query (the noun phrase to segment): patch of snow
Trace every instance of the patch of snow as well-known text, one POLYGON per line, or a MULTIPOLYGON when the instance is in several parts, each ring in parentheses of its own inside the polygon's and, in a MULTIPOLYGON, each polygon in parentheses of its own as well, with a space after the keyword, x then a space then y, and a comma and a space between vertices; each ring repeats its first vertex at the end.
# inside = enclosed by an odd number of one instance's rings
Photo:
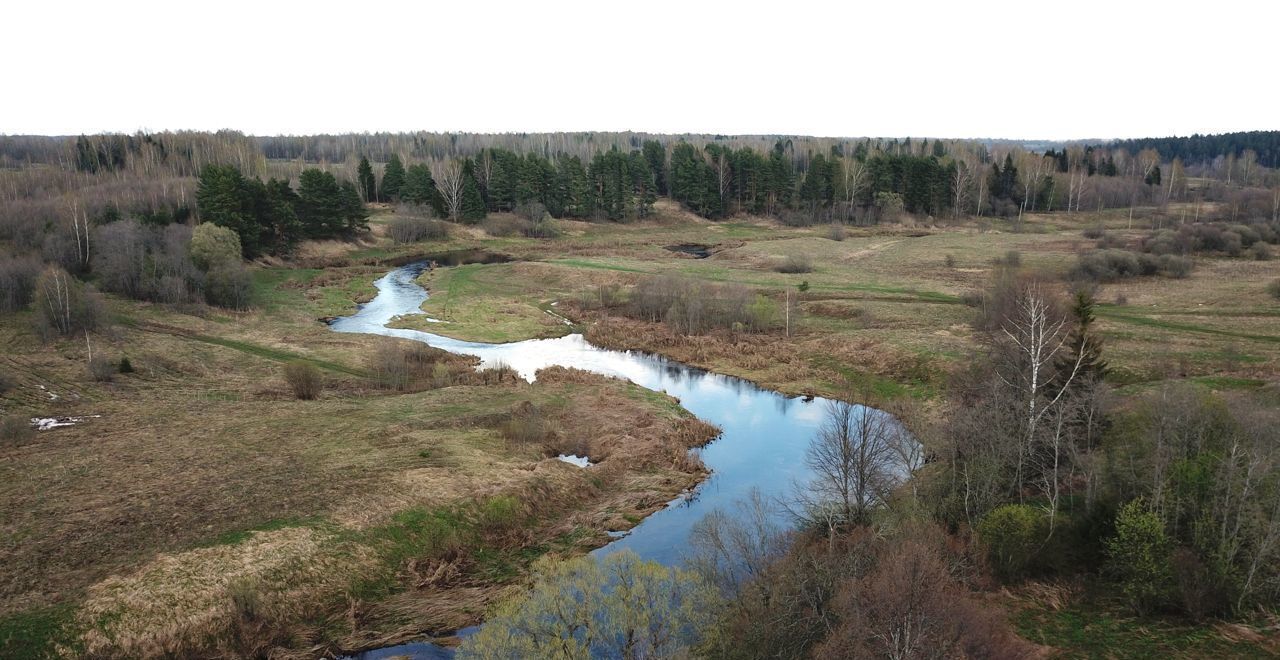
POLYGON ((50 400, 57 400, 59 397, 55 392, 49 391, 47 387, 43 385, 38 385, 39 389, 43 390, 49 396, 50 400))
POLYGON ((45 431, 63 427, 68 427, 84 421, 91 418, 100 418, 102 415, 94 414, 95 415, 79 416, 49 417, 42 418, 40 417, 31 418, 31 424, 37 431, 45 431))
POLYGON ((555 313, 549 310, 542 310, 547 314, 561 321, 564 325, 568 326, 572 326, 573 324, 570 320, 563 316, 555 313))
POLYGON ((560 454, 555 459, 584 468, 594 465, 589 459, 588 457, 583 456, 560 454))

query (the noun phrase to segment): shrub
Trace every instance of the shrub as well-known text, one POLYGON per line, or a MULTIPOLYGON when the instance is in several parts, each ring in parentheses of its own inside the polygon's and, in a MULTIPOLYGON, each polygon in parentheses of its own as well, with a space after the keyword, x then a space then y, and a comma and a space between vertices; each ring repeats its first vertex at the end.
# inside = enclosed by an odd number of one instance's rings
POLYGON ((1018 579, 1025 576, 1036 564, 1037 554, 1047 534, 1045 518, 1041 511, 1028 505, 1012 504, 998 507, 986 515, 977 526, 978 535, 987 548, 991 564, 999 576, 1007 580, 1018 579))
POLYGON ((32 300, 36 281, 41 271, 41 264, 38 258, 28 256, 22 257, 8 257, 0 258, 0 311, 13 312, 26 308, 32 300))
POLYGON ((110 382, 117 372, 117 366, 103 356, 95 356, 88 362, 88 370, 91 376, 95 381, 102 382, 110 382))
POLYGON ((541 222, 548 214, 544 205, 536 201, 530 201, 518 205, 512 210, 516 216, 533 223, 541 222))
POLYGON ((775 265, 774 270, 780 273, 795 274, 812 272, 813 268, 810 258, 805 255, 791 255, 786 257, 783 261, 775 265))
POLYGON ((126 356, 121 359, 119 366, 119 373, 124 374, 133 373, 134 369, 131 364, 130 359, 126 356))
POLYGON ((1174 255, 1162 255, 1159 260, 1159 271, 1163 274, 1169 277, 1180 279, 1188 277, 1193 269, 1194 263, 1189 257, 1174 255))
POLYGON ((28 441, 34 437, 35 431, 31 424, 30 420, 25 417, 17 415, 11 415, 0 418, 0 444, 7 446, 18 446, 28 441))
POLYGON ((951 254, 946 254, 944 261, 945 266, 949 268, 955 268, 957 264, 956 258, 951 254))
MULTIPOLYGON (((368 359, 368 369, 376 383, 381 387, 398 391, 407 391, 414 388, 427 387, 442 379, 442 374, 432 348, 416 343, 402 343, 389 339, 381 342, 368 359)), ((445 366, 446 379, 452 377, 445 366)))
POLYGON ((1252 258, 1259 261, 1264 261, 1272 259, 1272 249, 1265 242, 1257 241, 1249 248, 1249 253, 1252 258))
POLYGON ((44 339, 59 335, 65 336, 98 329, 106 324, 105 306, 100 295, 90 286, 82 283, 59 267, 52 266, 45 269, 37 279, 33 299, 37 314, 36 319, 36 330, 44 339))
POLYGON ((519 234, 523 235, 533 229, 533 223, 523 218, 508 216, 488 216, 480 223, 483 230, 488 234, 495 237, 507 237, 519 234))
POLYGON ((403 244, 429 240, 442 240, 447 239, 449 232, 448 224, 439 220, 417 217, 395 217, 388 226, 388 234, 395 242, 403 244))
POLYGON ((509 414, 507 419, 502 425, 500 430, 506 439, 515 443, 524 445, 542 443, 555 435, 553 426, 541 409, 527 400, 516 405, 509 414))
POLYGON ((189 250, 191 260, 200 269, 206 271, 229 264, 241 262, 242 252, 240 238, 236 232, 228 228, 207 222, 199 225, 192 232, 189 250))
POLYGON ((1122 506, 1116 517, 1115 526, 1116 534, 1106 541, 1108 560, 1106 569, 1119 583, 1131 606, 1139 614, 1144 614, 1164 602, 1171 573, 1170 546, 1161 519, 1147 507, 1143 499, 1138 498, 1122 506))
POLYGON ((549 215, 545 215, 542 219, 536 222, 530 227, 524 230, 524 236, 532 238, 551 239, 556 238, 560 235, 560 231, 553 219, 549 215))
POLYGON ((303 400, 312 400, 318 397, 323 387, 323 377, 318 368, 311 364, 303 361, 292 361, 284 367, 284 374, 285 378, 296 398, 303 400))
POLYGON ((844 240, 846 236, 846 232, 844 226, 838 223, 833 223, 828 227, 827 237, 831 240, 839 242, 844 240))
POLYGON ((1273 298, 1280 300, 1280 278, 1271 281, 1267 286, 1266 289, 1269 295, 1273 298))
POLYGON ((1008 250, 1004 256, 996 259, 994 264, 1009 267, 1016 268, 1021 266, 1021 256, 1019 252, 1015 250, 1008 250))
POLYGON ((0 371, 0 395, 16 387, 17 383, 13 376, 4 371, 0 371))
POLYGON ((206 278, 205 291, 206 301, 213 305, 236 310, 248 309, 251 305, 252 283, 252 276, 242 262, 223 262, 209 271, 206 278))
POLYGON ((1084 229, 1082 233, 1085 238, 1092 239, 1101 239, 1106 233, 1105 229, 1100 225, 1084 229))

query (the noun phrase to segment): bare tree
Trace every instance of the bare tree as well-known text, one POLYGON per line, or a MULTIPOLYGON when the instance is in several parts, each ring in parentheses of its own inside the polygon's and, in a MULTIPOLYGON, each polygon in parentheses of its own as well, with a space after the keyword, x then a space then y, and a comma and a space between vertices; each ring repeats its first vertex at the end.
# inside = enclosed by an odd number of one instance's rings
POLYGON ((830 531, 838 525, 861 524, 868 520, 872 509, 882 503, 902 476, 895 471, 895 438, 901 426, 886 412, 833 399, 827 404, 825 420, 806 453, 806 465, 815 473, 806 493, 800 496, 802 509, 813 519, 825 521, 830 531))
POLYGON ((438 162, 432 164, 432 175, 445 202, 451 220, 455 221, 459 220, 462 197, 463 175, 461 164, 455 159, 444 163, 438 162))
POLYGON ((1019 395, 1025 412, 1023 423, 1023 445, 1017 464, 1017 483, 1023 483, 1025 457, 1031 453, 1038 438, 1044 417, 1060 403, 1074 380, 1085 357, 1083 343, 1077 355, 1071 356, 1072 366, 1064 373, 1054 368, 1070 339, 1066 318, 1055 312, 1050 298, 1038 282, 1030 282, 1020 288, 1013 312, 1004 320, 1001 329, 1007 348, 997 366, 997 374, 1008 387, 1019 395))

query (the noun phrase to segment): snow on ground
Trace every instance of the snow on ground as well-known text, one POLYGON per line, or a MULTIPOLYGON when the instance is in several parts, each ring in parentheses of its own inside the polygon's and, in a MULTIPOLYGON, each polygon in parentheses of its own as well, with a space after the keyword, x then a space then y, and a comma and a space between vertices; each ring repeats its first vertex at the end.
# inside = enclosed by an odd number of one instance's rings
POLYGON ((584 468, 594 465, 592 464, 588 457, 583 456, 560 454, 555 459, 584 468))

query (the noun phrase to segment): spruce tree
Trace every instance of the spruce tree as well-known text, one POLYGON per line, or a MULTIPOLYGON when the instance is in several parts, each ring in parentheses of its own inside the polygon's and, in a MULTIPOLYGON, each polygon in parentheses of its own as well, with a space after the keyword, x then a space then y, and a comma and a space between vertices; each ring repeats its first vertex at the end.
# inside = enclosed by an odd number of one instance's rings
POLYGON ((364 200, 370 203, 379 201, 378 195, 376 178, 372 168, 367 158, 362 155, 357 168, 357 181, 364 200))
POLYGON ((342 220, 344 230, 349 234, 368 228, 367 221, 368 213, 353 182, 344 180, 341 185, 338 200, 338 213, 342 220))
POLYGON ((1056 368, 1063 379, 1069 377, 1074 369, 1076 374, 1072 384, 1073 389, 1087 387, 1102 381, 1108 371, 1108 366, 1102 355, 1102 340, 1091 330, 1095 319, 1094 307, 1096 303, 1092 295, 1086 291, 1077 291, 1073 297, 1071 310, 1075 323, 1067 342, 1057 361, 1056 368))
POLYGON ((381 190, 381 194, 386 201, 398 201, 401 197, 406 171, 398 155, 393 153, 384 169, 381 190))
POLYGON ((468 222, 477 222, 487 217, 486 205, 474 173, 474 163, 469 159, 464 162, 463 169, 463 183, 461 193, 461 219, 468 222))

